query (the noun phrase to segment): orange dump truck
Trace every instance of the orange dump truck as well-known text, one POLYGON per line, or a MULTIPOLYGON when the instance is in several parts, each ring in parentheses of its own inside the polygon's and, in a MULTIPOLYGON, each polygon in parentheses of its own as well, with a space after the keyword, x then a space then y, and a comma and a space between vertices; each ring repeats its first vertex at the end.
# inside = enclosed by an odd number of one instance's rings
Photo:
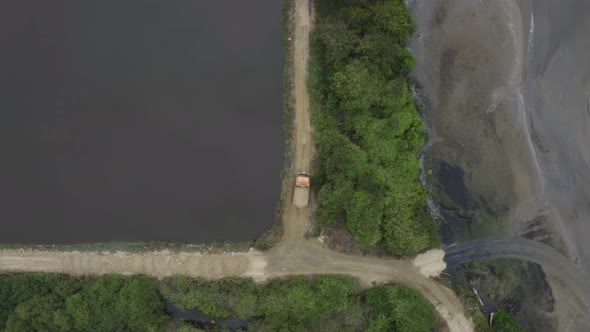
POLYGON ((308 173, 304 172, 299 172, 296 178, 296 181, 293 202, 294 207, 306 207, 308 204, 310 185, 310 177, 308 173))

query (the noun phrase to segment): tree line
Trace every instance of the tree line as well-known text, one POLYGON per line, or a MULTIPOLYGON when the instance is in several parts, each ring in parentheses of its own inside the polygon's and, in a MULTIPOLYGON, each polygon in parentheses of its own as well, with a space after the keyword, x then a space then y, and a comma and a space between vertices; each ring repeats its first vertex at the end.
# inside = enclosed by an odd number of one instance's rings
POLYGON ((311 49, 308 87, 312 101, 313 122, 316 132, 316 146, 320 161, 316 184, 319 204, 317 219, 321 225, 345 224, 359 244, 369 246, 382 246, 395 255, 409 255, 437 245, 439 241, 437 225, 432 219, 427 206, 428 192, 419 181, 420 164, 418 154, 426 139, 422 122, 418 115, 408 75, 416 61, 404 46, 415 28, 413 19, 404 0, 316 0, 317 22, 311 37, 311 49))
POLYGON ((301 276, 273 279, 261 284, 254 283, 252 279, 236 277, 214 280, 176 276, 159 280, 145 276, 108 275, 97 277, 72 277, 55 274, 30 273, 26 274, 0 274, 0 331, 200 331, 197 327, 186 322, 173 319, 165 310, 165 302, 170 303, 181 309, 189 309, 206 315, 214 323, 201 328, 211 331, 227 331, 227 327, 215 323, 228 318, 238 318, 248 321, 248 331, 432 331, 439 323, 433 307, 414 290, 398 285, 387 285, 361 290, 357 279, 348 276, 328 275, 306 277, 301 276))

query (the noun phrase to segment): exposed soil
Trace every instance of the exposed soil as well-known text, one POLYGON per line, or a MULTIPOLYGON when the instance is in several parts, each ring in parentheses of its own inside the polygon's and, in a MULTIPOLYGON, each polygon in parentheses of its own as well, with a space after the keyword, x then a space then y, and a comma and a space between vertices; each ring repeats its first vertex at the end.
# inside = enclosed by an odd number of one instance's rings
POLYGON ((354 240, 352 235, 346 227, 342 225, 338 225, 334 227, 323 229, 323 234, 326 238, 325 242, 330 249, 343 253, 349 253, 353 250, 354 246, 354 240))
POLYGON ((438 277, 441 273, 446 268, 446 264, 443 259, 445 255, 444 251, 439 249, 434 249, 418 255, 413 262, 414 266, 418 267, 420 271, 424 276, 429 277, 438 277))

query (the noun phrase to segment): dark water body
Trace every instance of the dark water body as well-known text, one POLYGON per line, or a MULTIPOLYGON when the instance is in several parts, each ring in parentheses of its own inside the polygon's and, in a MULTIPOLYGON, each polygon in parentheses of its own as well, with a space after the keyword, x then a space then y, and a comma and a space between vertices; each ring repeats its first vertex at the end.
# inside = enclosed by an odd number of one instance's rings
POLYGON ((188 309, 184 310, 177 307, 172 302, 165 302, 165 309, 167 314, 174 319, 187 322, 200 329, 212 329, 216 327, 220 327, 235 331, 237 330, 246 331, 248 328, 248 321, 243 319, 233 318, 217 321, 212 320, 202 312, 195 310, 188 309))
POLYGON ((0 2, 0 242, 57 243, 160 240, 164 241, 209 242, 216 240, 242 241, 252 239, 271 227, 280 191, 280 173, 283 164, 282 79, 281 1, 272 0, 250 1, 113 0, 93 1, 64 1, 19 0, 0 2))
POLYGON ((441 161, 438 173, 438 180, 447 196, 456 204, 466 210, 468 206, 468 193, 463 179, 464 175, 464 171, 460 168, 449 164, 444 161, 441 161))

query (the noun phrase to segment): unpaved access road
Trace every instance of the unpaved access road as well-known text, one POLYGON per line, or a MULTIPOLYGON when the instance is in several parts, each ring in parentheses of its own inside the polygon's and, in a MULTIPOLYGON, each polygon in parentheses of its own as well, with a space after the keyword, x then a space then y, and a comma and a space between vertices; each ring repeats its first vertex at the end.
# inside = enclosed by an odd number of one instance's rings
MULTIPOLYGON (((450 331, 473 331, 472 323, 464 315, 462 303, 450 289, 421 274, 419 267, 413 265, 411 261, 345 255, 327 249, 317 239, 306 239, 305 234, 309 227, 309 210, 294 208, 291 204, 291 196, 285 199, 284 235, 281 242, 271 250, 265 253, 260 252, 212 254, 161 252, 134 253, 80 252, 47 252, 28 250, 0 250, 0 271, 39 271, 63 273, 77 275, 114 273, 131 274, 143 274, 160 277, 176 274, 213 278, 239 275, 261 280, 271 277, 300 274, 346 274, 358 277, 363 287, 370 287, 373 282, 382 283, 391 282, 403 284, 416 289, 431 303, 446 322, 450 331)), ((296 0, 294 48, 295 112, 294 144, 295 156, 291 171, 294 180, 296 172, 309 169, 313 152, 309 108, 309 99, 306 88, 309 31, 311 27, 309 0, 296 0)))

